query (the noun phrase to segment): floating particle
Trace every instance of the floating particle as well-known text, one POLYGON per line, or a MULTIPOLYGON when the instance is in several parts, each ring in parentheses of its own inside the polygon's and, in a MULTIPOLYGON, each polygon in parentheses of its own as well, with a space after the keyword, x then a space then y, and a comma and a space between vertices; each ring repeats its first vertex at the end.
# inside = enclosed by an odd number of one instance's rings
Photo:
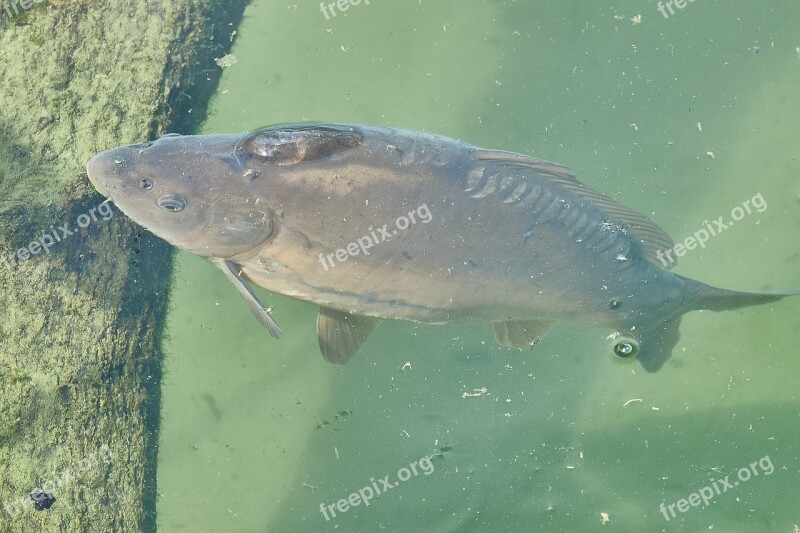
POLYGON ((224 68, 230 67, 238 62, 238 57, 233 54, 227 54, 220 58, 214 58, 214 61, 219 67, 224 68))
POLYGON ((483 387, 478 389, 473 389, 473 392, 465 392, 462 394, 462 398, 475 397, 486 395, 488 391, 487 388, 483 387))

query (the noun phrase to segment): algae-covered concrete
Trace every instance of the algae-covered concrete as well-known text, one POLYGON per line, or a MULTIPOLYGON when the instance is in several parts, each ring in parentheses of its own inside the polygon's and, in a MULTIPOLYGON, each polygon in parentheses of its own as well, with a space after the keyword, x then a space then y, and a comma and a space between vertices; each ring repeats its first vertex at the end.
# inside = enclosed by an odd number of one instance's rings
POLYGON ((169 286, 170 248, 136 226, 98 196, 86 179, 84 165, 91 155, 110 146, 144 140, 169 131, 189 132, 205 114, 207 101, 217 82, 219 69, 212 60, 226 53, 245 1, 177 0, 160 2, 71 0, 8 0, 0 9, 0 531, 155 531, 156 468, 162 354, 158 351, 169 286), (29 494, 42 489, 57 499, 48 509, 36 510, 29 494))

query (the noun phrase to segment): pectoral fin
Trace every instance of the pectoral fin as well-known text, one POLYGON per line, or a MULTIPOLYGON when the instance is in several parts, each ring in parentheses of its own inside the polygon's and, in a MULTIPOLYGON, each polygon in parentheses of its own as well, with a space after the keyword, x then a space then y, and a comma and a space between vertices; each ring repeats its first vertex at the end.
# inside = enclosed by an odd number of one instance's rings
POLYGON ((516 348, 526 348, 531 347, 539 341, 557 322, 544 320, 511 320, 507 321, 499 322, 494 323, 495 336, 499 344, 507 347, 516 348))
POLYGON ((217 267, 221 269, 236 288, 239 293, 244 299, 253 313, 259 320, 269 331, 272 337, 277 338, 282 337, 283 333, 281 329, 268 313, 266 309, 259 301, 247 283, 239 275, 238 269, 234 263, 220 259, 213 259, 212 261, 217 267))
POLYGON ((377 318, 355 315, 341 311, 321 307, 317 321, 317 329, 320 348, 325 359, 333 364, 343 364, 354 355, 370 334, 381 321, 377 318))

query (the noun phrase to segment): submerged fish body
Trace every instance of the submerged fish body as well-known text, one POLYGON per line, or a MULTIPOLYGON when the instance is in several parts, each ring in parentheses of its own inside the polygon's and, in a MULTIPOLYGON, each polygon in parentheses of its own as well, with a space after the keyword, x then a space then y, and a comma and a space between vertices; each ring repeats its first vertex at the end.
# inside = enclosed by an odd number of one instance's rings
POLYGON ((672 248, 672 240, 650 220, 580 183, 565 166, 509 152, 485 150, 442 136, 384 127, 315 124, 272 127, 241 135, 165 136, 151 143, 120 147, 97 155, 88 164, 88 174, 97 189, 134 220, 176 246, 208 258, 220 267, 275 337, 281 331, 248 288, 246 282, 321 306, 317 327, 324 356, 335 363, 351 357, 381 319, 399 319, 430 323, 461 321, 493 322, 498 340, 506 346, 530 346, 557 321, 566 320, 615 329, 626 335, 614 348, 620 356, 638 353, 640 362, 649 372, 660 369, 677 341, 681 314, 694 309, 724 310, 774 301, 792 293, 742 293, 717 289, 662 269, 656 253, 672 248))

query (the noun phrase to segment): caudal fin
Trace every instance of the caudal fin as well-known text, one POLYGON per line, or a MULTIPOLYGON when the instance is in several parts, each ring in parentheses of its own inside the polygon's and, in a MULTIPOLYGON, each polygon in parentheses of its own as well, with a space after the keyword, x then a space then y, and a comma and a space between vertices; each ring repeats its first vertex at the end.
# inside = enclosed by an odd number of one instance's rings
POLYGON ((770 303, 778 301, 785 297, 800 295, 800 290, 773 291, 757 293, 735 291, 713 287, 691 279, 691 292, 694 293, 693 304, 689 309, 694 310, 708 310, 717 312, 770 303))
POLYGON ((669 358, 680 337, 679 328, 682 315, 687 311, 696 310, 723 311, 776 302, 787 296, 800 296, 800 290, 773 291, 757 293, 734 291, 713 287, 692 279, 680 277, 685 285, 685 298, 683 308, 673 312, 663 321, 652 327, 637 332, 633 337, 639 342, 639 351, 637 359, 647 372, 657 372, 669 358))

